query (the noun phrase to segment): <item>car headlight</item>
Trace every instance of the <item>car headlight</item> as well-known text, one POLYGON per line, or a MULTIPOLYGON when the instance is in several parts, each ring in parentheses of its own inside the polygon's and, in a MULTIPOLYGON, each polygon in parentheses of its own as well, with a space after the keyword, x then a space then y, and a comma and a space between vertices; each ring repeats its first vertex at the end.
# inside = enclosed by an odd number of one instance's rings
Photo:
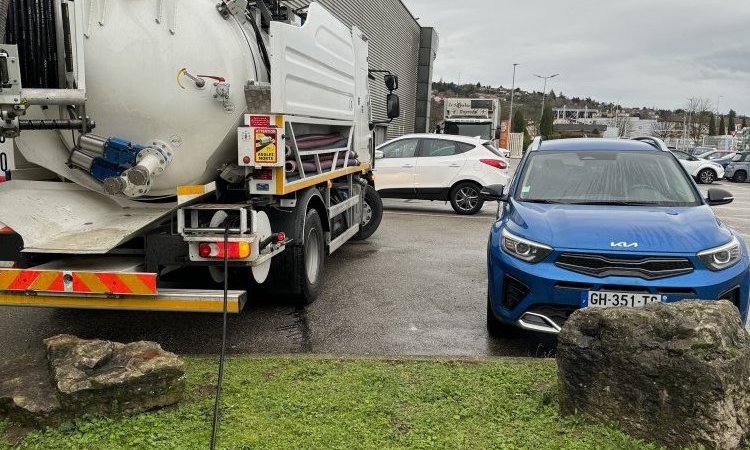
POLYGON ((734 236, 730 242, 721 246, 698 253, 698 256, 706 267, 713 271, 719 271, 730 267, 738 263, 741 257, 741 250, 739 240, 734 236))
POLYGON ((530 263, 537 263, 541 261, 552 252, 552 248, 548 246, 516 236, 504 229, 502 231, 501 248, 507 253, 517 258, 530 263))

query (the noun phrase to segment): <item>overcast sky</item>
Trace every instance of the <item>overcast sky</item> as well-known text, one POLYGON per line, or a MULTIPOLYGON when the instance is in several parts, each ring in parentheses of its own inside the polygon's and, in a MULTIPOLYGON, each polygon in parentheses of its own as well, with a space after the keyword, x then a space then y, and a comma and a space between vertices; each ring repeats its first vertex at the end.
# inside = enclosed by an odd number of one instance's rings
POLYGON ((741 114, 750 114, 750 0, 519 0, 403 0, 423 26, 435 26, 440 36, 440 46, 435 64, 434 80, 461 81, 511 87, 512 63, 518 63, 516 84, 526 90, 542 91, 543 82, 532 75, 560 73, 547 87, 570 96, 590 97, 605 101, 619 102, 625 106, 683 107, 690 96, 708 97, 714 105, 721 94, 720 107, 723 113, 734 107, 741 114))

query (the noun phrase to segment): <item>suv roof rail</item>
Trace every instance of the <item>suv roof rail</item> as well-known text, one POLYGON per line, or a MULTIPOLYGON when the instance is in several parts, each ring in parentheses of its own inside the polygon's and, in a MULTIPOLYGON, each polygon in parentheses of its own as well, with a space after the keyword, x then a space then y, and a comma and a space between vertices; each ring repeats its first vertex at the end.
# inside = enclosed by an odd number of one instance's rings
POLYGON ((656 137, 648 136, 639 136, 631 138, 631 140, 635 140, 637 141, 644 142, 661 151, 670 151, 666 143, 661 139, 656 137))
POLYGON ((528 148, 528 151, 538 151, 541 146, 543 140, 543 136, 538 136, 533 139, 528 148))

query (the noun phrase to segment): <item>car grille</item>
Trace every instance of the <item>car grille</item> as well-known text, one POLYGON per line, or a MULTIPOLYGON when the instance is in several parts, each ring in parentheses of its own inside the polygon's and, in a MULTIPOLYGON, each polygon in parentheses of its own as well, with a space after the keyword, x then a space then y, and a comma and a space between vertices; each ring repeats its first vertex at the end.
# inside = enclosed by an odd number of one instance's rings
POLYGON ((555 264, 559 267, 575 272, 602 278, 610 276, 639 277, 648 280, 660 279, 690 273, 695 269, 688 258, 666 257, 656 257, 652 256, 639 258, 626 258, 615 256, 608 256, 592 254, 580 254, 564 253, 558 257, 555 264))

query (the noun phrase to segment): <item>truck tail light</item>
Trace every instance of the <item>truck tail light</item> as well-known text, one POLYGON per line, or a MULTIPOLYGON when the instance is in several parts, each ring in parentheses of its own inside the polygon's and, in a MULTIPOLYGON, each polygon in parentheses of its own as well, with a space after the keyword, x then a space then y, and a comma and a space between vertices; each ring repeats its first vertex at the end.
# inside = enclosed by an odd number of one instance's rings
POLYGON ((490 159, 480 159, 481 162, 496 168, 499 169, 503 170, 508 168, 507 164, 503 161, 502 160, 490 159))
POLYGON ((251 250, 250 243, 246 242, 229 242, 225 250, 224 242, 204 242, 199 244, 198 248, 200 257, 207 259, 212 258, 219 259, 223 259, 226 253, 228 259, 244 259, 250 256, 251 250))

